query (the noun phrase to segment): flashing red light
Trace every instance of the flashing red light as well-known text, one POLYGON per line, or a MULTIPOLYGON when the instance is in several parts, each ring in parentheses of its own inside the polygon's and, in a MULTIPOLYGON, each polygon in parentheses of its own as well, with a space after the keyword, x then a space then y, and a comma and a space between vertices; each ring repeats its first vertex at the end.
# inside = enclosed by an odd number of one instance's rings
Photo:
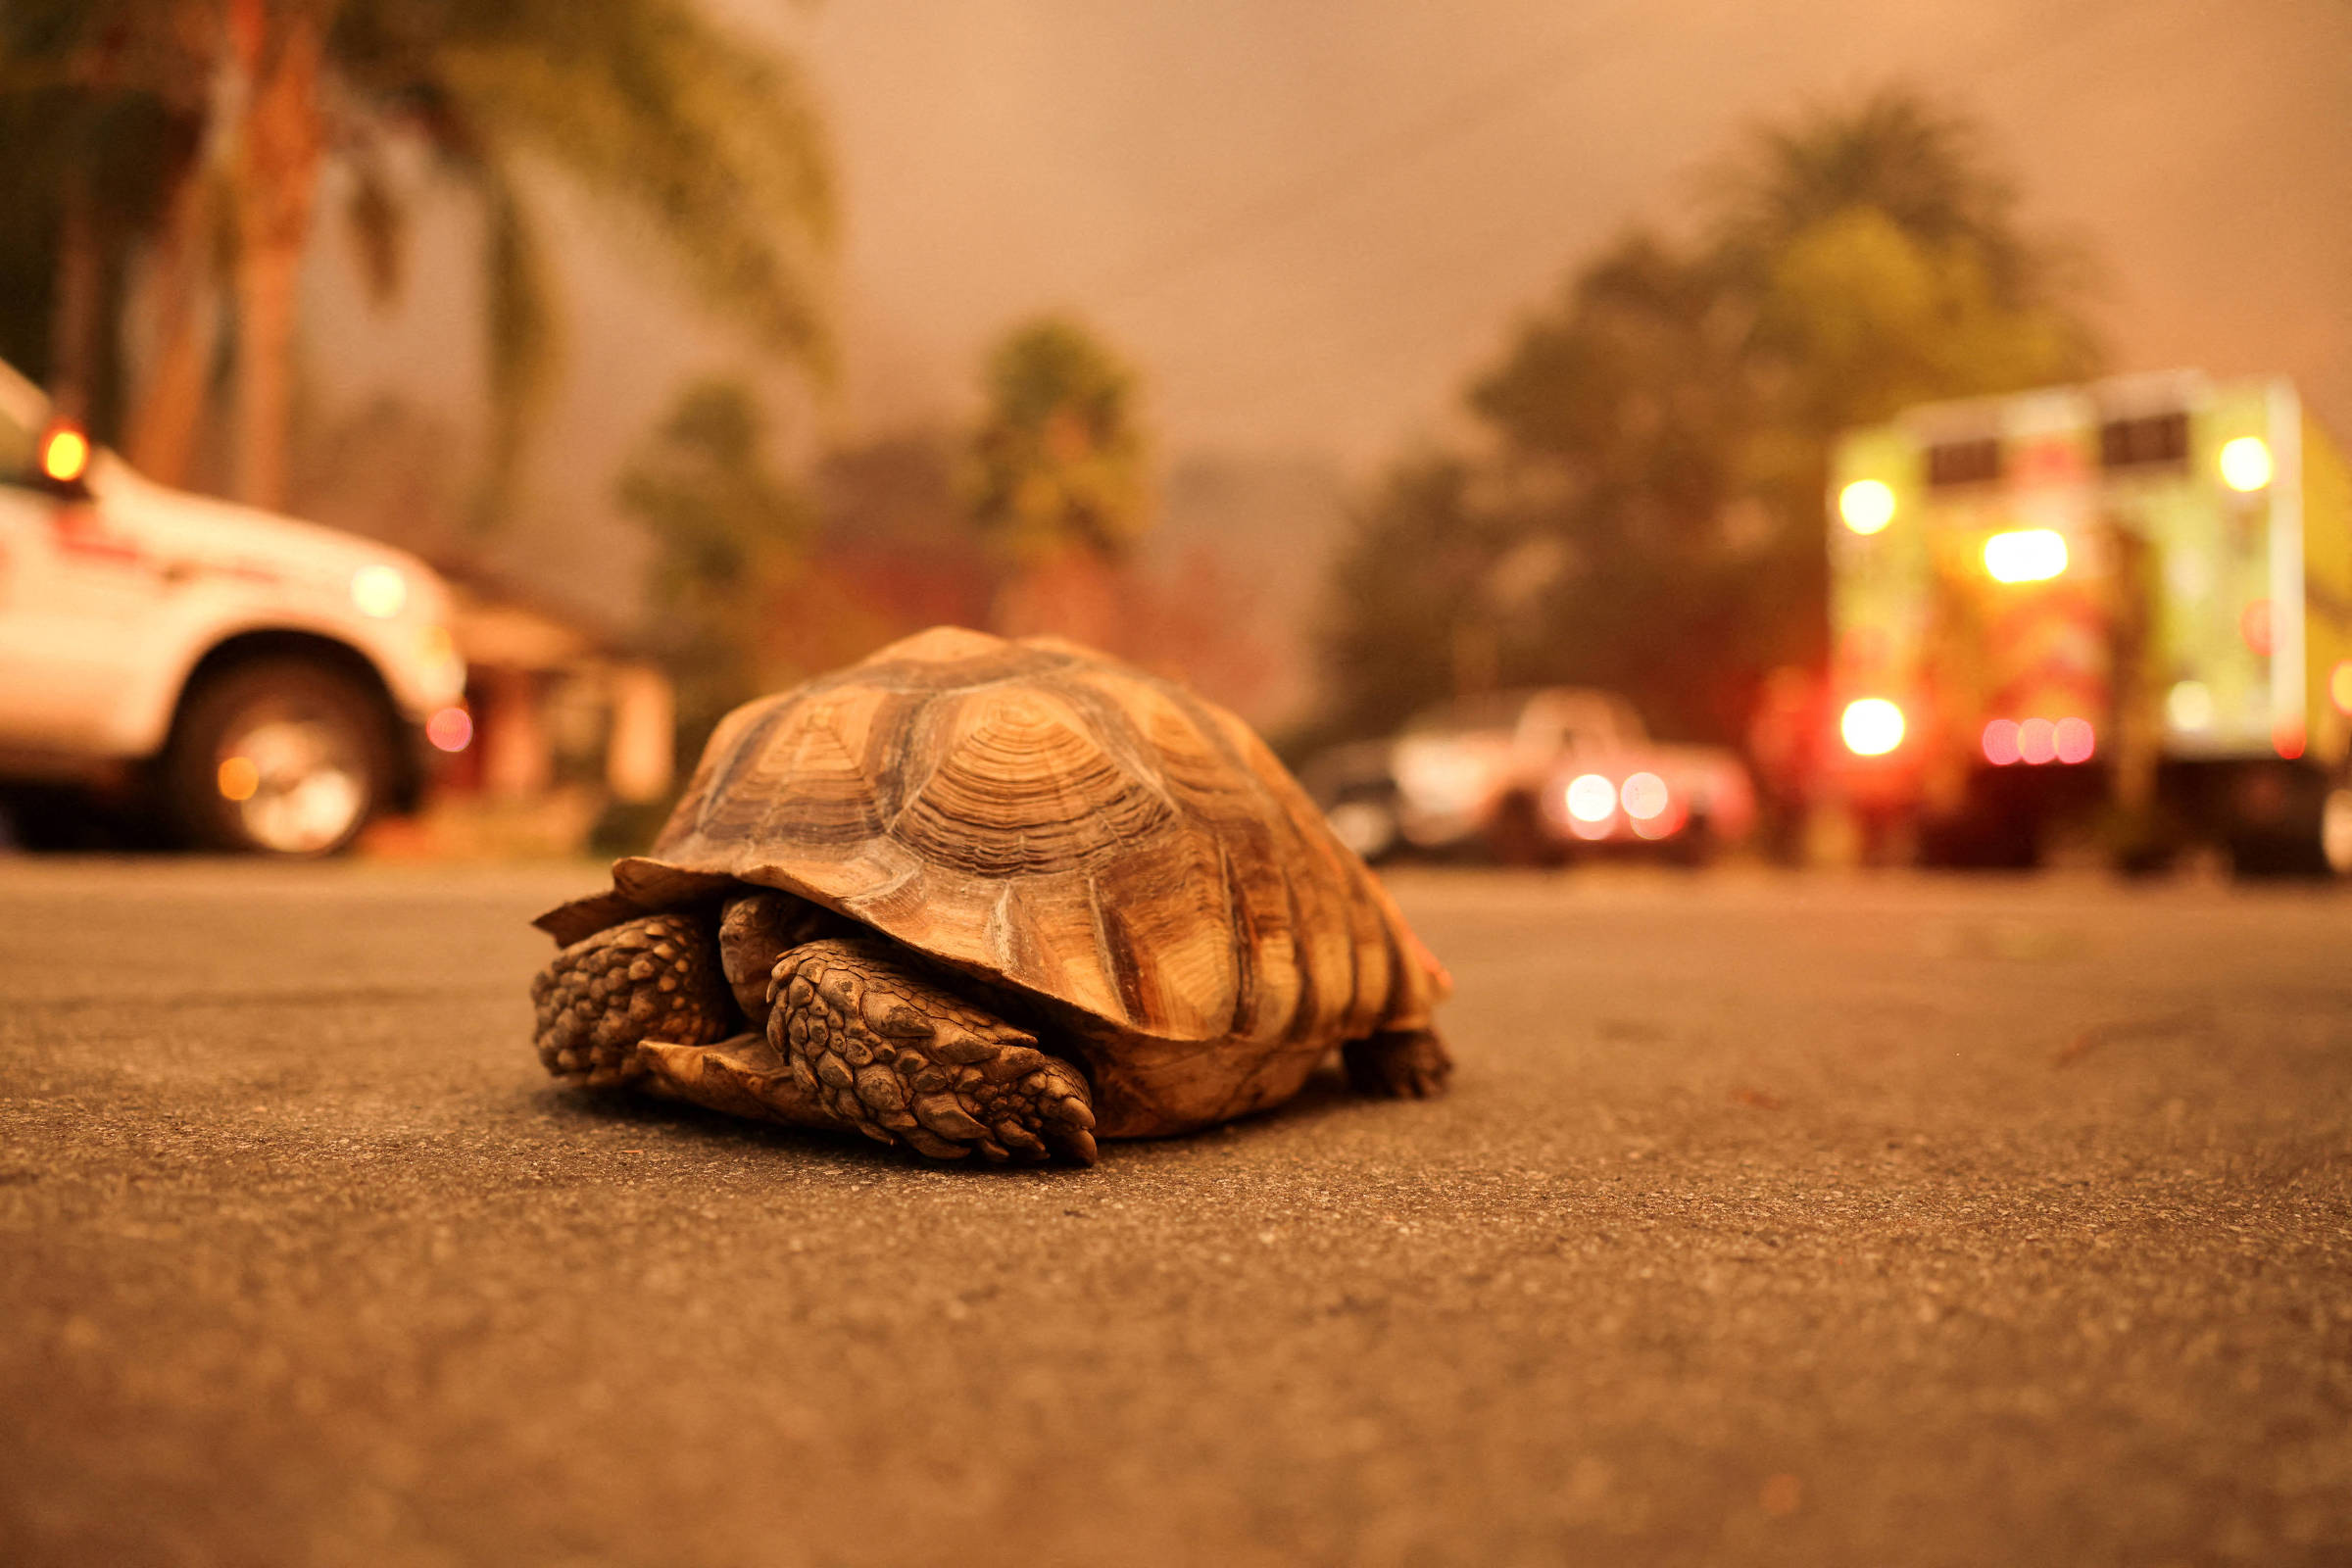
POLYGON ((2303 724, 2299 719, 2288 718, 2278 721, 2274 727, 2272 739, 2275 751, 2282 759, 2292 760, 2302 758, 2306 747, 2306 736, 2303 724))
POLYGON ((1996 766, 2008 766, 2017 763, 2021 759, 2019 736, 2020 725, 2014 720, 1996 717, 1985 725, 1982 736, 1982 748, 1986 760, 1996 766))
POLYGON ((436 711, 428 718, 425 728, 426 737, 430 744, 443 752, 456 753, 465 750, 472 738, 473 726, 469 715, 462 707, 447 707, 436 711))
POLYGON ((2053 720, 2033 717, 2022 721, 2000 718, 1986 722, 1981 740, 1983 754, 1993 766, 2007 766, 2022 762, 2034 766, 2054 761, 2071 764, 2086 761, 2095 754, 2095 729, 2088 720, 2073 716, 2053 720))

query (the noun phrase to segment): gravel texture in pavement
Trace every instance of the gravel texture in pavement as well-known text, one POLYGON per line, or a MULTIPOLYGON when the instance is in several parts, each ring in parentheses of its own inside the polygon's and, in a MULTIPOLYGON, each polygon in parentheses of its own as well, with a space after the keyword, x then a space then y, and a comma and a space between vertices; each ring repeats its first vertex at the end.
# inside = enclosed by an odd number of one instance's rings
POLYGON ((1452 1096, 1431 1103, 1357 1101, 1332 1075, 1284 1111, 1181 1141, 1108 1145, 1095 1169, 940 1170, 866 1145, 552 1086, 532 1056, 527 983, 549 949, 523 922, 597 871, 16 860, 0 873, 0 1560, 10 1564, 1722 1563, 2352 1563, 2352 902, 2337 893, 2059 881, 1414 873, 1393 879, 1405 909, 1459 981, 1444 1019, 1460 1063, 1452 1096))

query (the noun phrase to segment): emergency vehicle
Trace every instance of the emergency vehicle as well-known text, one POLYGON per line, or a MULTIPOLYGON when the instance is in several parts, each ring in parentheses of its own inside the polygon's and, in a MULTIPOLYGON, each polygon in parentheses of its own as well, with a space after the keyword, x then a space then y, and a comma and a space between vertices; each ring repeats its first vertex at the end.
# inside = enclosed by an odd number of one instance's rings
POLYGON ((1914 408, 1885 425, 1849 432, 1835 448, 1830 492, 1833 740, 1826 794, 1881 846, 1908 845, 1927 862, 2030 865, 2069 832, 2103 842, 2127 863, 2154 864, 2200 841, 2223 848, 2240 872, 2352 871, 2352 792, 2345 788, 2352 716, 2352 471, 2284 379, 2218 380, 2188 370, 1914 408))

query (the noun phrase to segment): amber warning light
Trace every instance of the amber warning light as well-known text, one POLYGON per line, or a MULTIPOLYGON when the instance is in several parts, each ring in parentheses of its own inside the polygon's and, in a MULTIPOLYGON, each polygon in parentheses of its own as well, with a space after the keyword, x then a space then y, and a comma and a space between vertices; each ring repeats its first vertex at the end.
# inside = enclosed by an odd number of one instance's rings
POLYGON ((42 439, 39 455, 40 467, 46 478, 61 484, 70 484, 79 480, 87 470, 90 455, 90 445, 85 433, 70 423, 59 422, 49 429, 42 439))

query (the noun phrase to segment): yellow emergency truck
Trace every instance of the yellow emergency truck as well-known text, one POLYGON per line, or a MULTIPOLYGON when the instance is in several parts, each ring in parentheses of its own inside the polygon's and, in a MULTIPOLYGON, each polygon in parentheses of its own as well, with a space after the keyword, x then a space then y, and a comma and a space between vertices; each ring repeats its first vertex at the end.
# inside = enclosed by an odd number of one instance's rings
POLYGON ((2193 844, 2218 846, 2241 873, 2352 871, 2352 791, 2345 788, 2352 730, 2352 470, 2284 379, 2219 380, 2186 370, 1914 408, 1887 424, 1849 432, 1835 448, 1831 482, 1832 737, 1822 783, 1826 804, 1862 827, 1866 842, 1933 863, 2033 865, 2062 841, 2103 845, 2127 865, 2156 865, 2193 844))

